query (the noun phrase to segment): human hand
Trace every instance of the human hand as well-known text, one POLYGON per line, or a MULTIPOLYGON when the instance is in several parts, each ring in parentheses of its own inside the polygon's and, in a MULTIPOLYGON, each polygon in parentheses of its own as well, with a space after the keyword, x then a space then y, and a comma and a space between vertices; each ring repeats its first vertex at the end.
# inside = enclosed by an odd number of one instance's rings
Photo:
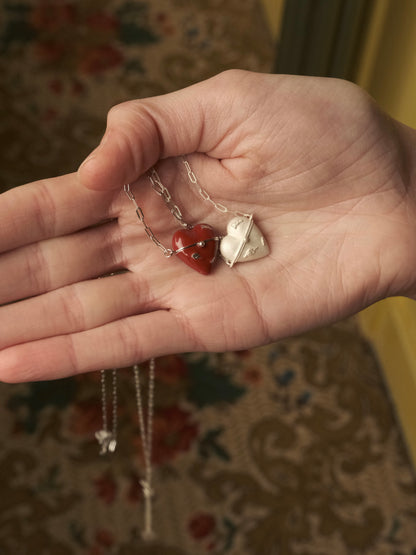
POLYGON ((152 357, 174 352, 235 350, 263 344, 342 318, 387 295, 415 295, 416 235, 414 164, 410 153, 415 143, 414 133, 383 115, 363 92, 347 82, 326 79, 230 72, 167 96, 122 104, 110 112, 104 141, 76 174, 24 186, 0 196, 0 270, 0 303, 14 303, 0 308, 0 377, 7 382, 57 378, 77 373, 130 364, 152 357), (271 253, 263 259, 235 265, 232 269, 218 262, 210 276, 199 275, 176 258, 166 259, 146 236, 128 199, 121 192, 124 183, 130 182, 150 227, 165 245, 178 225, 144 177, 136 179, 156 163, 163 181, 190 223, 206 222, 222 233, 228 222, 190 188, 175 156, 185 154, 199 180, 214 199, 237 211, 253 213, 270 246, 271 253), (124 268, 128 273, 95 279, 124 268))

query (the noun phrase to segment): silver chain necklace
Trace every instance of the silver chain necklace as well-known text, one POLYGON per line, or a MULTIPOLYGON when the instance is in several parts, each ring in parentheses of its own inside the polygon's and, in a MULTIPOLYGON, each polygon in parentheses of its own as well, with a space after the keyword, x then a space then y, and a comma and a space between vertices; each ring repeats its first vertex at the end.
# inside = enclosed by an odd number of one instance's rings
POLYGON ((242 212, 231 210, 221 203, 214 201, 206 190, 202 187, 187 160, 183 158, 189 181, 196 189, 203 200, 209 203, 220 213, 233 215, 227 226, 227 234, 223 236, 216 234, 212 228, 206 224, 191 225, 184 221, 180 208, 175 204, 169 191, 163 184, 156 169, 152 168, 147 174, 153 190, 160 196, 171 213, 183 228, 174 233, 172 240, 172 248, 167 247, 161 243, 145 220, 142 208, 138 205, 129 183, 124 186, 124 191, 134 206, 139 220, 142 224, 148 237, 163 253, 165 257, 169 258, 176 255, 189 266, 203 274, 209 273, 219 251, 222 258, 230 268, 237 262, 245 262, 261 258, 269 254, 269 248, 264 237, 253 220, 253 215, 242 212))
MULTIPOLYGON (((144 404, 142 398, 142 388, 140 378, 140 369, 138 365, 134 365, 133 369, 139 430, 144 462, 144 477, 139 481, 143 493, 144 503, 144 527, 141 536, 147 541, 152 540, 155 536, 153 529, 153 502, 154 492, 153 488, 152 453, 155 376, 155 358, 150 358, 149 365, 147 400, 146 416, 144 412, 144 404)), ((100 446, 99 454, 104 455, 115 451, 117 443, 117 412, 118 408, 117 385, 117 370, 112 371, 112 431, 108 429, 106 378, 106 371, 101 370, 101 394, 102 416, 102 429, 96 432, 95 436, 100 446)))
MULTIPOLYGON (((209 273, 219 251, 222 258, 230 268, 236 263, 259 259, 269 254, 269 248, 263 235, 254 223, 252 214, 231 210, 221 203, 214 201, 206 190, 202 187, 187 160, 182 158, 190 184, 196 189, 203 201, 210 203, 214 209, 223 214, 230 214, 234 217, 228 222, 226 235, 219 235, 207 224, 192 225, 184 221, 180 208, 175 204, 169 191, 163 184, 156 169, 152 168, 147 174, 153 190, 163 199, 164 203, 182 228, 173 235, 171 248, 166 247, 156 236, 146 221, 142 209, 137 203, 129 184, 124 185, 125 193, 134 205, 137 216, 150 240, 161 250, 165 257, 169 258, 175 255, 190 267, 205 275, 209 273)), ((146 416, 144 410, 139 365, 133 367, 136 398, 136 404, 144 464, 144 476, 140 481, 144 499, 144 526, 142 537, 147 540, 154 538, 153 523, 153 496, 152 448, 154 405, 155 373, 155 361, 153 357, 149 362, 147 405, 146 416)), ((112 369, 112 431, 108 428, 107 403, 106 371, 102 370, 101 377, 102 428, 94 435, 100 444, 100 455, 114 452, 117 444, 117 371, 112 369)))

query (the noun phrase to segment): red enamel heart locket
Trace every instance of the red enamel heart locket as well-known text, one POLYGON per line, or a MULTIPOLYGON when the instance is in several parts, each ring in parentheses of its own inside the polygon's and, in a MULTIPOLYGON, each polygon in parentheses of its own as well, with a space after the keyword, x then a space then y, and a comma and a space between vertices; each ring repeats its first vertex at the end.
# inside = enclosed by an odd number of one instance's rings
POLYGON ((172 246, 177 256, 186 264, 201 274, 208 275, 217 256, 218 250, 218 245, 219 241, 212 227, 206 224, 198 224, 186 229, 181 229, 175 232, 172 239, 172 246))

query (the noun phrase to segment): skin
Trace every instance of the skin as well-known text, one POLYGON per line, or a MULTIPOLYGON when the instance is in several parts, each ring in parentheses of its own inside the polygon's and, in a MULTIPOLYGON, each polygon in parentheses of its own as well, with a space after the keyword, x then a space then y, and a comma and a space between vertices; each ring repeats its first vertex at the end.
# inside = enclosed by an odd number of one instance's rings
POLYGON ((106 368, 127 366, 154 356, 177 352, 235 350, 265 344, 345 317, 380 299, 394 295, 416 296, 416 132, 386 117, 362 90, 348 82, 328 79, 269 75, 230 71, 173 94, 125 103, 110 110, 104 139, 76 173, 25 185, 0 196, 0 318, 0 380, 11 382, 50 379, 106 368), (147 238, 131 203, 122 192, 123 183, 130 183, 148 224, 159 239, 170 248, 170 237, 179 226, 143 176, 157 161, 159 174, 189 223, 208 223, 224 234, 229 215, 219 214, 193 190, 177 157, 185 154, 200 182, 215 200, 234 210, 253 213, 271 248, 270 256, 230 268, 219 261, 209 276, 199 275, 175 257, 168 259, 147 238), (128 272, 95 279, 122 269, 128 272))

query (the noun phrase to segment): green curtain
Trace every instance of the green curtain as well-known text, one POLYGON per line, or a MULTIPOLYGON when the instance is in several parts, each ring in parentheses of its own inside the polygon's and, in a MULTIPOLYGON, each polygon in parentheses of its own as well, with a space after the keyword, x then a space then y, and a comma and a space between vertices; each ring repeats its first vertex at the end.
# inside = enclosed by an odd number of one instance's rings
POLYGON ((360 53, 362 43, 368 23, 374 0, 286 0, 281 34, 277 49, 277 55, 274 70, 278 73, 335 77, 353 80, 356 66, 355 62, 360 53))

